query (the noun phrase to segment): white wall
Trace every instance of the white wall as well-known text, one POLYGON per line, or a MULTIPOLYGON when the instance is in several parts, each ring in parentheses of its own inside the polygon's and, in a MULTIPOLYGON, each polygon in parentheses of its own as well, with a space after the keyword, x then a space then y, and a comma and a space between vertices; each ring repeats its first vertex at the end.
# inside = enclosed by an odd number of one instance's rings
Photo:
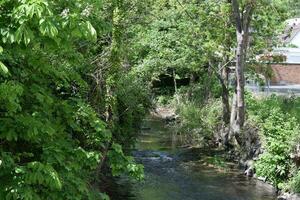
POLYGON ((294 45, 295 45, 300 48, 300 32, 298 32, 296 36, 292 39, 290 43, 294 45))
POLYGON ((300 63, 300 48, 278 48, 273 50, 275 51, 273 52, 277 53, 281 53, 287 56, 286 64, 287 63, 300 63))

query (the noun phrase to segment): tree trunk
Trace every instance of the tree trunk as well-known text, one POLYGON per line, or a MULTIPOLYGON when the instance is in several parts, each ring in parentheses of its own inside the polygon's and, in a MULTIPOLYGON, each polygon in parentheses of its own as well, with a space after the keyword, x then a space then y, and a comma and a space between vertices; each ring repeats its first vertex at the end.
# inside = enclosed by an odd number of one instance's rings
POLYGON ((228 125, 230 121, 230 113, 229 98, 228 81, 229 76, 228 73, 229 71, 227 66, 223 67, 221 77, 223 81, 221 82, 222 88, 222 98, 223 116, 223 121, 225 125, 228 125))
POLYGON ((178 89, 177 87, 176 74, 175 69, 173 69, 173 78, 174 86, 175 96, 177 104, 179 104, 179 97, 177 93, 178 89))
POLYGON ((230 119, 230 133, 226 135, 228 136, 226 137, 225 138, 225 144, 227 145, 234 135, 237 131, 236 124, 237 120, 236 122, 237 114, 237 96, 235 91, 232 98, 231 112, 230 119))
POLYGON ((236 25, 237 46, 236 53, 236 70, 235 68, 236 87, 235 92, 233 100, 231 118, 230 122, 231 128, 230 127, 231 133, 236 137, 237 141, 239 141, 238 139, 239 135, 243 128, 245 120, 245 106, 244 91, 245 81, 244 72, 246 61, 246 57, 248 45, 250 23, 252 18, 252 14, 255 7, 256 0, 248 0, 243 7, 243 9, 240 9, 239 2, 236 0, 232 0, 232 7, 236 25))
POLYGON ((174 89, 175 93, 177 93, 177 87, 176 74, 175 70, 173 68, 173 75, 174 89))
POLYGON ((236 123, 237 128, 236 126, 237 133, 239 133, 243 127, 245 119, 245 112, 244 91, 245 79, 244 75, 245 59, 244 61, 245 53, 245 47, 246 49, 245 41, 247 36, 245 34, 237 32, 237 40, 238 44, 236 52, 236 71, 235 69, 236 75, 236 104, 237 108, 236 123))
POLYGON ((222 140, 224 145, 227 146, 229 133, 228 125, 230 125, 230 110, 229 99, 228 80, 228 69, 227 67, 223 67, 222 72, 220 81, 222 86, 222 109, 223 111, 222 116, 223 120, 222 131, 222 140))

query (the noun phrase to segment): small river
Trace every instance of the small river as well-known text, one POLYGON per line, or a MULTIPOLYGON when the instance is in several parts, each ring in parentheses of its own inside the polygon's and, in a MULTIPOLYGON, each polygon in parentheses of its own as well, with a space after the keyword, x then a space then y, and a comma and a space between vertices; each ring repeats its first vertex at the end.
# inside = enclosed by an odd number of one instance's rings
POLYGON ((117 180, 118 189, 113 192, 112 200, 276 200, 275 191, 268 185, 256 180, 244 176, 241 171, 237 169, 223 170, 218 170, 215 168, 200 164, 199 160, 204 156, 198 151, 184 149, 179 147, 179 143, 169 127, 167 127, 161 118, 150 117, 144 121, 144 128, 141 132, 139 141, 133 154, 137 161, 145 166, 145 180, 140 183, 133 183, 124 178, 117 180))

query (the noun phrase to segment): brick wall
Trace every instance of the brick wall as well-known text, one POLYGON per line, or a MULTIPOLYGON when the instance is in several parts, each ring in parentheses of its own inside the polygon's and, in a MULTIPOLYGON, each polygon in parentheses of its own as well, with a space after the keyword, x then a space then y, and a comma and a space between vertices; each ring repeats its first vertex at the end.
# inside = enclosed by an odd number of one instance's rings
POLYGON ((274 64, 271 66, 273 70, 273 77, 271 81, 271 84, 274 85, 280 85, 295 84, 299 84, 300 86, 300 64, 274 64))

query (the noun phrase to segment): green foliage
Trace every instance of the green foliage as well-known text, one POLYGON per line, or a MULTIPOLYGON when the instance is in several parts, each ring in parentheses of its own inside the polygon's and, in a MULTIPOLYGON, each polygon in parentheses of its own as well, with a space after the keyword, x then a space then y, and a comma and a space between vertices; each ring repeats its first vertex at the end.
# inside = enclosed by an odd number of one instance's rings
POLYGON ((116 86, 119 113, 124 115, 122 123, 117 128, 108 126, 103 117, 102 109, 97 113, 98 107, 106 106, 92 104, 91 95, 93 84, 88 75, 93 72, 94 67, 90 60, 99 54, 98 49, 105 48, 103 44, 99 46, 94 43, 102 34, 95 25, 103 23, 103 15, 91 12, 100 5, 98 1, 76 1, 19 0, 9 1, 0 1, 0 33, 1 37, 0 46, 0 174, 0 199, 11 200, 15 199, 32 200, 57 200, 108 199, 108 197, 91 186, 93 182, 97 182, 95 174, 102 173, 100 167, 107 164, 116 176, 126 172, 131 176, 138 179, 142 178, 142 167, 134 163, 134 159, 125 155, 121 148, 128 143, 132 144, 132 136, 127 137, 133 125, 146 113, 147 93, 142 84, 126 73, 116 86), (109 163, 103 163, 107 156, 109 163), (121 135, 127 127, 129 130, 121 135))
POLYGON ((208 25, 211 24, 222 23, 224 18, 220 18, 216 20, 215 15, 220 12, 216 2, 202 2, 192 1, 188 2, 168 1, 161 0, 155 3, 150 11, 151 14, 148 16, 150 23, 146 24, 145 28, 139 31, 135 39, 138 45, 135 46, 139 55, 139 62, 137 62, 137 68, 148 77, 155 79, 161 74, 170 75, 170 70, 174 69, 177 75, 184 77, 191 72, 199 72, 204 75, 207 70, 205 66, 208 63, 209 55, 216 53, 216 51, 220 49, 215 37, 219 33, 214 30, 220 27, 208 25))
POLYGON ((159 105, 163 106, 170 105, 172 103, 173 99, 173 97, 169 95, 160 95, 156 97, 156 104, 159 105))
MULTIPOLYGON (((216 101, 207 101, 209 97, 220 97, 220 89, 213 71, 215 66, 221 66, 234 55, 235 44, 232 39, 235 29, 231 21, 231 9, 228 1, 195 1, 159 0, 154 2, 149 0, 115 0, 58 1, 42 0, 2 0, 0 4, 0 133, 0 199, 50 199, 80 200, 85 199, 107 199, 107 196, 90 187, 92 182, 97 182, 94 174, 102 173, 101 166, 107 165, 115 176, 126 173, 137 179, 142 179, 142 167, 134 163, 134 159, 121 150, 132 147, 136 138, 136 129, 150 106, 149 85, 162 74, 169 75, 178 80, 193 75, 198 79, 191 90, 179 89, 176 95, 191 93, 177 108, 181 118, 180 129, 183 133, 210 138, 220 118, 220 103, 216 101)), ((295 119, 282 120, 288 116, 276 110, 255 114, 255 104, 252 112, 262 126, 268 154, 261 158, 260 162, 271 162, 269 170, 272 181, 282 182, 287 176, 289 165, 283 163, 288 154, 286 142, 294 133, 295 119)), ((250 52, 254 55, 271 44, 266 44, 266 38, 271 40, 277 36, 272 31, 286 16, 282 0, 259 2, 253 25, 253 47, 250 52)), ((290 113, 299 120, 299 113, 291 106, 290 113)), ((163 104, 167 99, 160 99, 163 104)))
POLYGON ((288 184, 289 190, 290 188, 293 192, 297 193, 300 193, 300 172, 298 171, 292 178, 289 182, 288 184))
POLYGON ((207 164, 212 165, 212 166, 217 168, 220 169, 224 170, 224 171, 228 170, 228 168, 225 158, 222 158, 224 157, 217 155, 213 155, 215 156, 205 158, 205 160, 204 160, 207 164))
POLYGON ((122 77, 119 81, 117 85, 117 89, 116 94, 117 97, 118 119, 116 134, 116 138, 119 143, 127 147, 134 145, 138 128, 151 105, 149 90, 147 87, 147 85, 140 80, 135 78, 135 74, 131 72, 128 76, 122 77))
POLYGON ((124 155, 121 146, 117 144, 112 144, 112 149, 108 154, 109 160, 111 164, 112 173, 116 176, 119 175, 125 171, 126 172, 137 179, 137 180, 141 180, 144 178, 143 173, 143 167, 144 166, 135 164, 133 158, 124 155))
POLYGON ((256 102, 253 99, 249 101, 249 112, 250 118, 256 122, 259 125, 260 129, 261 138, 263 143, 264 152, 259 158, 255 165, 257 174, 258 176, 267 177, 269 181, 276 185, 276 186, 281 187, 289 178, 291 170, 292 172, 293 163, 290 155, 294 149, 292 141, 299 135, 299 124, 295 117, 288 113, 289 111, 283 103, 285 100, 280 97, 271 96, 270 98, 256 102))
POLYGON ((212 139, 213 135, 216 130, 216 128, 220 122, 221 117, 220 109, 221 111, 221 105, 219 100, 214 100, 216 101, 211 101, 204 105, 200 106, 196 103, 190 102, 179 104, 177 108, 177 112, 179 115, 180 120, 179 127, 179 132, 184 134, 192 138, 187 142, 192 142, 193 144, 197 144, 197 142, 202 143, 204 138, 207 139, 212 139))

